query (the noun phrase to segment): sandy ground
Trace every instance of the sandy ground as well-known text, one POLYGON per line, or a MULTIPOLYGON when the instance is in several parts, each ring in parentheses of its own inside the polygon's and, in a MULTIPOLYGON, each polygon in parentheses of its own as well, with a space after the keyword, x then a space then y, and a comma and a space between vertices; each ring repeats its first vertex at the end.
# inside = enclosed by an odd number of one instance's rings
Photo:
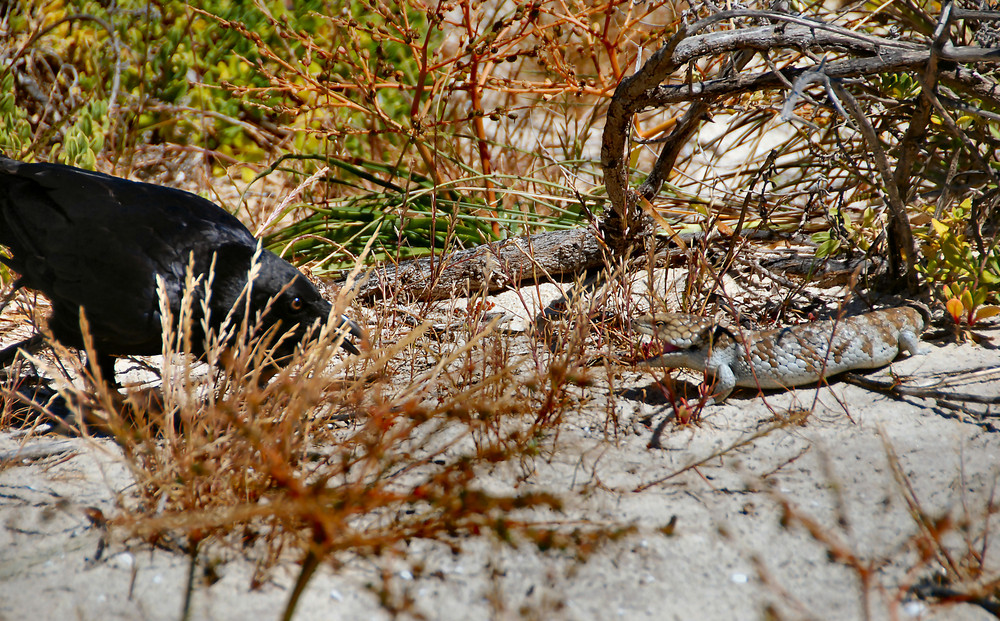
MULTIPOLYGON (((609 386, 602 371, 593 386, 580 390, 581 408, 567 419, 552 459, 540 460, 525 486, 558 493, 568 501, 565 518, 634 525, 637 533, 603 547, 583 565, 562 554, 501 547, 488 539, 466 541, 457 556, 440 544, 415 541, 402 557, 377 566, 369 560, 345 557, 338 572, 325 566, 309 585, 296 619, 388 619, 368 585, 379 582, 383 566, 392 569, 391 589, 412 596, 427 619, 536 618, 603 619, 764 619, 771 609, 783 618, 862 619, 989 619, 989 613, 971 604, 933 605, 906 596, 906 587, 935 573, 913 543, 920 528, 890 463, 896 462, 925 516, 955 520, 942 539, 959 564, 970 548, 982 549, 984 531, 997 528, 985 515, 1000 472, 1000 436, 968 415, 919 398, 895 399, 845 383, 762 396, 739 390, 725 404, 707 408, 700 423, 688 426, 664 425, 658 436, 661 448, 648 446, 666 413, 653 383, 664 371, 620 367, 609 386), (802 423, 764 433, 781 415, 811 410, 802 423), (836 553, 851 555, 870 569, 868 586, 836 553), (786 521, 782 503, 817 526, 811 534, 799 520, 786 521), (608 426, 610 407, 620 422, 617 435, 608 426), (663 530, 674 519, 672 534, 663 530)), ((186 557, 144 546, 128 547, 113 535, 96 561, 103 535, 82 512, 90 506, 112 516, 130 492, 131 479, 116 447, 110 441, 77 439, 63 456, 11 464, 0 472, 0 619, 180 619, 187 569, 186 557)), ((192 619, 278 619, 296 575, 293 562, 260 590, 250 590, 250 565, 218 552, 220 581, 195 591, 192 619)), ((943 382, 946 390, 1000 396, 998 371, 975 373, 988 366, 1000 370, 1000 350, 931 341, 929 354, 896 360, 891 369, 909 385, 924 386, 943 382)), ((985 545, 985 563, 995 577, 1000 564, 995 545, 985 545)), ((19 446, 16 431, 0 429, 0 451, 19 446)), ((516 473, 496 470, 482 484, 507 485, 516 473)), ((980 332, 996 341, 1000 330, 988 327, 980 332)), ((509 294, 494 301, 515 307, 509 294)), ((985 406, 967 405, 968 412, 985 411, 985 406)), ((872 376, 888 378, 887 368, 872 376)))

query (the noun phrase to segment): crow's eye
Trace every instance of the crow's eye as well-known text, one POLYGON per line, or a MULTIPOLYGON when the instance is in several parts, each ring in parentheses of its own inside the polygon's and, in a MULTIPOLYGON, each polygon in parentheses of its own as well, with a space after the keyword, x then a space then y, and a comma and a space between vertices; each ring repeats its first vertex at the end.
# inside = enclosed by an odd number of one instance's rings
POLYGON ((290 303, 290 307, 292 311, 297 312, 303 309, 303 303, 300 297, 294 297, 290 303))

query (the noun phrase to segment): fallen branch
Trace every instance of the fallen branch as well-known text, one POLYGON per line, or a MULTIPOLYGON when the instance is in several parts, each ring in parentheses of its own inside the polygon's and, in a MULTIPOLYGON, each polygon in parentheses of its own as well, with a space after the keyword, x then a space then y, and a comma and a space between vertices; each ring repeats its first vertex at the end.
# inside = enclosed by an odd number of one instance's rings
POLYGON ((520 285, 524 282, 578 273, 604 264, 605 247, 590 229, 572 229, 509 239, 455 252, 436 259, 422 258, 378 269, 357 286, 357 298, 362 299, 371 298, 381 293, 391 296, 401 295, 426 300, 435 300, 467 295, 473 291, 485 290, 490 292, 520 285))
POLYGON ((893 381, 882 381, 851 373, 846 373, 841 376, 845 381, 863 388, 895 396, 905 396, 986 404, 1000 404, 1000 395, 991 396, 978 394, 953 392, 938 389, 909 386, 893 381))

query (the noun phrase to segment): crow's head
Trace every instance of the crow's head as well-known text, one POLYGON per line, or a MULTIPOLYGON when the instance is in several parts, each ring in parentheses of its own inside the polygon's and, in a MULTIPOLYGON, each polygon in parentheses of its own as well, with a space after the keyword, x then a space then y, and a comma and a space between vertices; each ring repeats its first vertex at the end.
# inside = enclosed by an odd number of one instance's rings
MULTIPOLYGON (((250 324, 254 325, 257 314, 261 313, 258 336, 273 328, 275 339, 292 330, 291 336, 284 338, 274 353, 276 358, 288 357, 317 323, 326 323, 333 306, 324 299, 315 286, 292 265, 272 252, 263 249, 256 259, 255 274, 250 291, 250 324)), ((253 251, 244 247, 221 249, 217 254, 215 273, 212 287, 213 313, 222 313, 212 323, 220 321, 233 308, 241 319, 245 308, 241 294, 248 280, 253 260, 253 251)), ((347 317, 341 316, 339 326, 346 335, 364 339, 365 335, 361 328, 347 317)), ((357 347, 346 338, 341 345, 350 353, 359 353, 357 347)))

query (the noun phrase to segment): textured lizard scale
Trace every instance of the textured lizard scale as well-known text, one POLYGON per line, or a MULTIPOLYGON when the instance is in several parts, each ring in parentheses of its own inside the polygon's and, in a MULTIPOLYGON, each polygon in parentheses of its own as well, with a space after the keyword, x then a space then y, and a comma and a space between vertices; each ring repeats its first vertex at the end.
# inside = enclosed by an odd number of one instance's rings
POLYGON ((822 378, 850 370, 877 368, 890 363, 903 349, 911 354, 923 353, 919 346, 919 336, 924 326, 923 317, 914 307, 898 307, 836 320, 819 321, 785 328, 760 331, 726 328, 713 320, 692 315, 667 313, 640 317, 632 322, 635 331, 655 336, 665 348, 663 354, 640 363, 647 366, 680 367, 709 372, 717 378, 715 401, 722 402, 735 387, 785 388, 819 382, 822 378))

